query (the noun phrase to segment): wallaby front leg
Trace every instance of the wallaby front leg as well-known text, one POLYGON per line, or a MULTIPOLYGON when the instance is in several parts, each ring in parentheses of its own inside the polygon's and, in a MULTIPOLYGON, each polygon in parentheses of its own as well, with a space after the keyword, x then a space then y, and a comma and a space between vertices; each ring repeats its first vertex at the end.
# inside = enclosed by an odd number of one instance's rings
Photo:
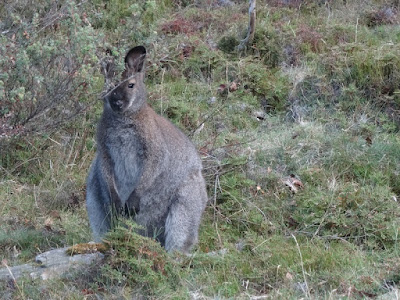
POLYGON ((91 168, 88 178, 87 182, 86 203, 89 220, 91 229, 92 229, 93 237, 96 242, 100 242, 102 238, 109 230, 111 226, 112 214, 111 199, 109 189, 106 181, 99 170, 97 160, 95 160, 91 168))

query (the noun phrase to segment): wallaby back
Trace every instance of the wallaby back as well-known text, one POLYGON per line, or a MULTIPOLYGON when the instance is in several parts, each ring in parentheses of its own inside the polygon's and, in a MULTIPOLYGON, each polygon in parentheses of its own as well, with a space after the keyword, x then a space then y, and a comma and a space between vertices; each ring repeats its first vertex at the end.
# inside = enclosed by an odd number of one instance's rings
MULTIPOLYGON (((92 164, 87 181, 87 208, 91 226, 95 239, 99 240, 111 227, 112 215, 128 211, 137 223, 145 228, 143 234, 155 237, 163 244, 168 251, 176 250, 187 252, 197 242, 198 228, 207 200, 205 183, 201 173, 202 167, 201 161, 195 148, 188 138, 168 120, 155 113, 146 102, 146 91, 144 83, 144 66, 146 51, 145 47, 139 46, 130 50, 125 58, 125 70, 123 74, 123 81, 105 95, 103 114, 98 125, 97 136, 98 146, 96 156, 92 164)), ((106 82, 109 80, 105 71, 106 82)), ((108 66, 109 71, 114 69, 108 66)))

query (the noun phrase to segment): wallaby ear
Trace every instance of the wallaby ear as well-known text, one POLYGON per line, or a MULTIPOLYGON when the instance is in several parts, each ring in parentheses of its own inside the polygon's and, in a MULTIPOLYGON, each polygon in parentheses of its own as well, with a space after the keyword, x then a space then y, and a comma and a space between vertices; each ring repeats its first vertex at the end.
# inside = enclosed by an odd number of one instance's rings
POLYGON ((127 54, 125 58, 125 64, 126 70, 128 70, 131 72, 137 73, 138 72, 142 72, 144 65, 146 54, 146 50, 144 46, 137 46, 133 48, 127 53, 127 54))
POLYGON ((105 83, 107 88, 111 85, 113 79, 116 74, 116 68, 114 58, 111 56, 107 56, 100 60, 100 69, 103 74, 105 79, 105 83))

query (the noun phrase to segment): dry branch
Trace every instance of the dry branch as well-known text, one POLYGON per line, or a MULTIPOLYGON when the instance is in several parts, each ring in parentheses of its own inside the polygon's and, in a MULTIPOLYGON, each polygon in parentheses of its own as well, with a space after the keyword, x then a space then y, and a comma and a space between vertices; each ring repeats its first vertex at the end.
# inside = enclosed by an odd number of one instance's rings
POLYGON ((249 23, 247 35, 240 43, 237 48, 239 53, 245 51, 247 48, 249 44, 251 44, 254 38, 255 31, 256 13, 256 0, 249 0, 249 23))

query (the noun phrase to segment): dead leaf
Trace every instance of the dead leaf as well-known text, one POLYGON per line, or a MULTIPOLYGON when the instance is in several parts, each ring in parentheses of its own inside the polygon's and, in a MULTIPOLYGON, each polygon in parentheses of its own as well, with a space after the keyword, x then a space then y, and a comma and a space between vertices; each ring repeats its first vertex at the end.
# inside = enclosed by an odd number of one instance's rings
POLYGON ((294 278, 292 274, 288 272, 287 272, 285 276, 286 279, 290 281, 293 281, 293 277, 294 278))
POLYGON ((365 139, 366 142, 368 146, 369 144, 369 146, 372 145, 372 138, 369 136, 368 135, 365 139))
POLYGON ((21 251, 17 249, 16 245, 14 245, 13 248, 13 257, 16 258, 21 254, 21 251))
POLYGON ((193 134, 195 137, 197 135, 202 131, 204 127, 204 123, 202 123, 195 131, 193 134))
POLYGON ((257 185, 256 190, 257 191, 256 194, 259 192, 262 194, 266 194, 265 193, 262 189, 261 186, 257 185))
POLYGON ((289 216, 287 220, 287 223, 290 228, 295 228, 300 224, 297 221, 290 216, 289 216))
POLYGON ((53 210, 50 212, 50 216, 55 219, 61 220, 61 217, 59 212, 55 210, 53 210))
POLYGON ((226 85, 224 84, 220 84, 217 90, 217 92, 221 94, 226 92, 226 85))
POLYGON ((236 91, 238 89, 238 85, 237 82, 233 81, 230 85, 229 87, 229 91, 232 92, 236 91))
POLYGON ((83 295, 93 295, 94 293, 94 291, 90 289, 82 289, 81 291, 83 295))
POLYGON ((304 187, 303 183, 300 181, 296 179, 293 179, 292 182, 295 186, 301 189, 305 188, 304 187))
POLYGON ((46 230, 52 231, 52 227, 54 224, 54 219, 52 217, 48 217, 45 221, 44 224, 44 228, 45 226, 46 230))
POLYGON ((288 177, 283 179, 284 184, 288 186, 293 193, 296 193, 300 190, 298 189, 303 189, 304 187, 303 183, 298 179, 296 177, 294 174, 292 174, 288 177))

